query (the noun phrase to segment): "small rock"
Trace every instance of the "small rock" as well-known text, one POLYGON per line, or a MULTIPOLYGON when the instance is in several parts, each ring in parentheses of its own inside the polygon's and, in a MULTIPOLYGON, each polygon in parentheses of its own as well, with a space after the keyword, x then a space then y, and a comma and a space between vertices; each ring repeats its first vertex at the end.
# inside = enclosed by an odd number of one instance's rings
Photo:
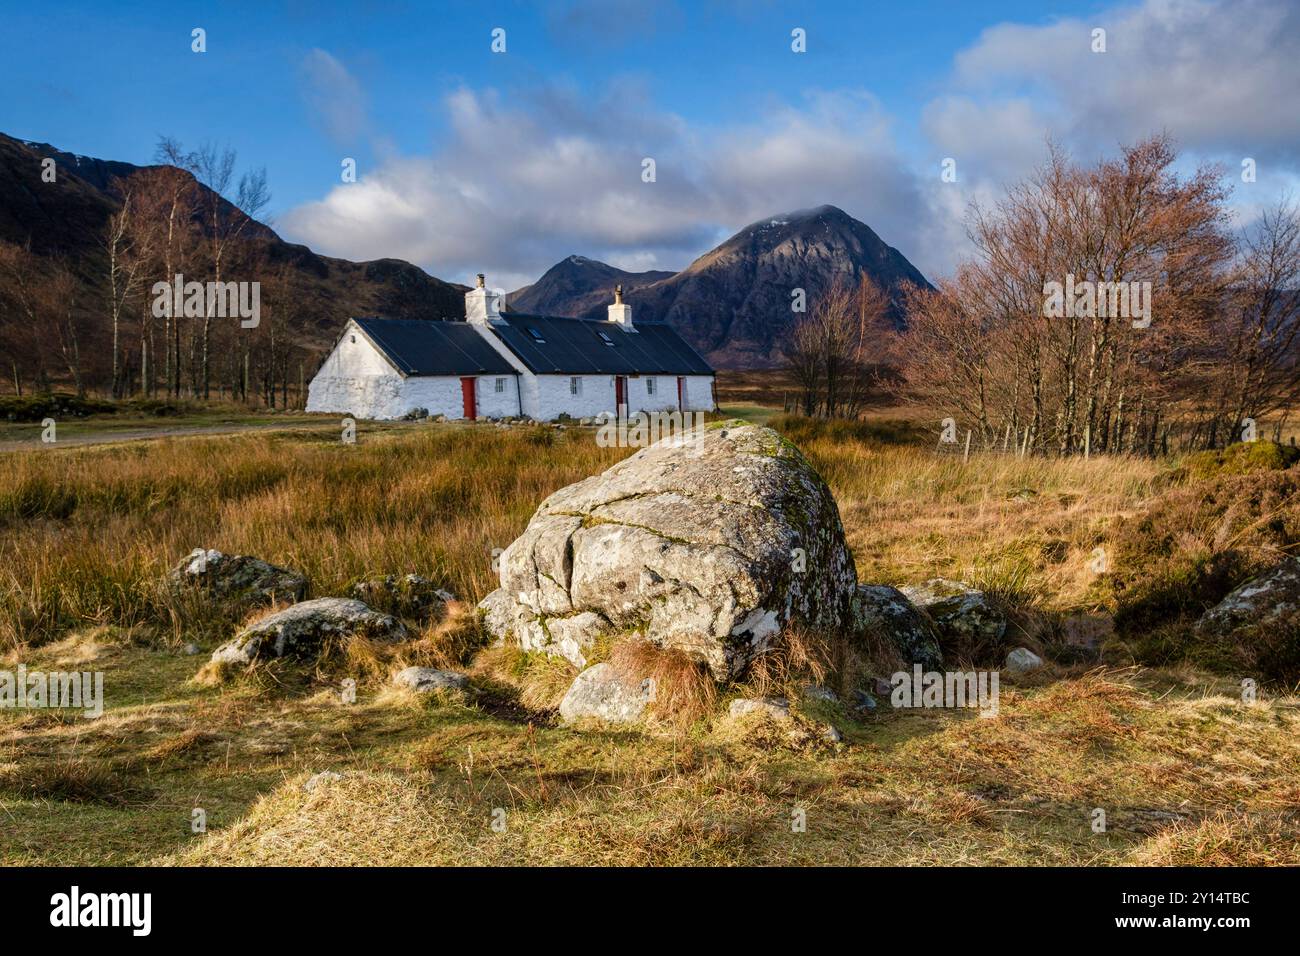
POLYGON ((833 725, 828 723, 821 726, 822 737, 827 741, 833 743, 839 743, 843 741, 843 734, 833 725))
POLYGON ((877 677, 873 679, 873 688, 875 694, 888 697, 892 693, 894 686, 893 682, 887 678, 877 677))
POLYGON ((1000 643, 1008 625, 1005 616, 982 592, 957 581, 938 578, 900 589, 915 606, 926 613, 933 621, 946 642, 961 647, 1000 643))
POLYGON ((803 688, 802 694, 806 699, 828 703, 838 703, 839 699, 835 693, 828 688, 818 685, 808 685, 803 688))
POLYGON ((732 701, 729 708, 730 717, 738 717, 753 713, 765 714, 775 720, 786 721, 791 720, 790 703, 784 698, 739 698, 732 701))
POLYGON ((650 698, 644 685, 630 686, 622 680, 608 663, 599 663, 585 670, 577 676, 561 702, 559 709, 562 720, 570 724, 586 719, 598 720, 609 724, 628 724, 637 722, 641 717, 650 698))
POLYGON ((302 789, 307 792, 314 792, 317 788, 342 779, 342 775, 333 771, 323 771, 314 775, 302 784, 302 789))
POLYGON ((1043 660, 1031 651, 1023 647, 1017 647, 1007 654, 1006 667, 1008 671, 1014 674, 1022 674, 1034 671, 1043 666, 1043 660))
POLYGON ((219 647, 212 655, 212 662, 228 664, 248 664, 260 656, 285 656, 308 657, 317 652, 328 639, 358 636, 385 641, 397 641, 407 638, 406 628, 393 617, 376 612, 360 601, 340 598, 321 598, 296 604, 259 620, 219 647))
POLYGON ((1288 626, 1300 629, 1300 556, 1290 556, 1268 571, 1249 580, 1235 589, 1199 619, 1195 628, 1198 634, 1228 635, 1265 626, 1288 626))
POLYGON ((273 565, 254 557, 243 555, 227 555, 215 549, 196 548, 168 573, 168 581, 174 587, 190 587, 201 588, 218 601, 249 608, 284 600, 301 600, 306 594, 307 578, 300 573, 273 565))
POLYGON ((437 585, 434 581, 417 574, 408 574, 403 576, 391 575, 357 583, 353 587, 351 593, 354 598, 377 610, 419 621, 425 621, 440 615, 447 602, 457 600, 453 594, 437 585))
POLYGON ((201 653, 199 646, 193 643, 187 643, 182 647, 182 652, 187 656, 194 656, 201 653))
POLYGON ((450 671, 439 670, 431 668, 412 666, 397 672, 391 681, 398 686, 406 687, 418 693, 431 693, 438 690, 463 690, 468 687, 468 679, 465 675, 450 671))
POLYGON ((926 670, 939 669, 942 665, 942 655, 935 627, 926 616, 919 611, 906 594, 896 588, 884 585, 870 585, 858 584, 854 595, 852 608, 854 625, 860 631, 873 633, 894 647, 908 667, 919 662, 926 670))
POLYGON ((863 690, 856 690, 854 693, 854 701, 856 709, 862 711, 877 709, 877 703, 873 695, 863 690))

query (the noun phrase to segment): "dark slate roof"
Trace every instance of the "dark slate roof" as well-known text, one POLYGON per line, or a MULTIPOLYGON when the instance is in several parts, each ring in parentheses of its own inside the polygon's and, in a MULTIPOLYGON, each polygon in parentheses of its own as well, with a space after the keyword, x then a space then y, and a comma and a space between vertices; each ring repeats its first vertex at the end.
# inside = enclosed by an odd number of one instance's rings
POLYGON ((515 370, 469 323, 453 321, 353 318, 355 322, 398 371, 407 376, 498 374, 514 374, 515 370))
POLYGON ((617 324, 607 321, 537 316, 508 312, 502 314, 503 322, 493 324, 492 328, 530 371, 540 374, 670 374, 712 375, 714 369, 667 324, 651 323, 636 325, 636 332, 627 332, 617 324), (601 332, 614 344, 607 344, 601 332))

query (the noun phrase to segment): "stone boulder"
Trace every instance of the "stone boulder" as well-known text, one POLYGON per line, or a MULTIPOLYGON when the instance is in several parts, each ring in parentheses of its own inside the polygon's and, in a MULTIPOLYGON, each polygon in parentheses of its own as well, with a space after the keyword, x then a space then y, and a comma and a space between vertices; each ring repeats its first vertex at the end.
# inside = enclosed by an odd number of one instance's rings
POLYGON ((861 631, 877 635, 896 651, 908 667, 918 662, 928 671, 942 668, 942 656, 938 635, 933 624, 901 590, 885 585, 860 585, 856 589, 853 602, 854 625, 861 631))
POLYGON ((565 723, 571 724, 589 720, 612 724, 631 724, 640 720, 650 699, 650 689, 644 682, 640 685, 626 681, 607 663, 599 663, 578 674, 559 705, 559 714, 565 723))
POLYGON ((1263 627, 1293 627, 1300 632, 1300 557, 1290 556, 1268 571, 1240 585, 1201 617, 1196 624, 1196 632, 1203 636, 1222 636, 1263 627))
POLYGON ((784 698, 739 698, 731 701, 728 712, 730 717, 741 717, 751 714, 760 714, 779 721, 792 721, 792 717, 789 701, 784 698))
POLYGON ((393 675, 392 681, 394 685, 407 688, 421 694, 426 694, 441 690, 465 690, 468 686, 468 678, 460 673, 424 667, 413 666, 404 669, 393 675))
POLYGON ((340 598, 322 598, 296 604, 259 620, 219 647, 211 656, 214 663, 235 665, 247 664, 260 657, 290 657, 309 658, 317 654, 328 641, 358 637, 387 641, 398 641, 407 638, 407 633, 402 624, 392 617, 375 611, 359 601, 340 598))
POLYGON ((356 583, 351 590, 351 596, 373 608, 387 613, 422 622, 439 617, 448 602, 456 600, 453 594, 437 585, 434 581, 417 574, 390 575, 356 583))
POLYGON ((558 654, 583 667, 590 646, 603 636, 635 631, 661 646, 679 648, 705 662, 718 680, 737 677, 754 657, 766 650, 788 622, 829 629, 849 625, 856 576, 835 502, 824 481, 795 447, 768 428, 733 421, 710 424, 699 434, 663 439, 600 474, 559 490, 542 503, 522 535, 500 557, 500 588, 481 603, 485 626, 500 639, 509 636, 526 648, 558 654))
POLYGON ((1001 611, 983 593, 960 582, 939 578, 899 589, 907 598, 933 622, 945 647, 970 651, 1000 644, 1007 628, 1007 620, 1001 611))
POLYGON ((1006 670, 1013 674, 1026 674, 1040 669, 1044 663, 1042 659, 1027 648, 1017 646, 1007 654, 1005 664, 1006 670))
POLYGON ((175 588, 201 588, 214 599, 222 603, 249 608, 281 601, 299 601, 306 595, 307 579, 300 573, 272 565, 257 558, 245 555, 228 555, 213 549, 197 548, 168 573, 168 581, 175 588))

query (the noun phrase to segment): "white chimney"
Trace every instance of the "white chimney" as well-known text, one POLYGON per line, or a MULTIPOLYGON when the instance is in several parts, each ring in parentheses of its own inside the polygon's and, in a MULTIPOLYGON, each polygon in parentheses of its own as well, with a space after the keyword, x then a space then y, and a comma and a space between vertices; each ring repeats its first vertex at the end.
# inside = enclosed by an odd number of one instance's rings
POLYGON ((617 324, 626 331, 635 332, 632 321, 632 313, 631 306, 623 303, 622 296, 622 289, 621 284, 616 286, 614 304, 608 306, 608 321, 617 324))
POLYGON ((484 274, 480 273, 477 277, 477 287, 466 294, 465 299, 465 306, 466 318, 468 322, 481 325, 502 320, 499 306, 501 294, 486 288, 484 274))

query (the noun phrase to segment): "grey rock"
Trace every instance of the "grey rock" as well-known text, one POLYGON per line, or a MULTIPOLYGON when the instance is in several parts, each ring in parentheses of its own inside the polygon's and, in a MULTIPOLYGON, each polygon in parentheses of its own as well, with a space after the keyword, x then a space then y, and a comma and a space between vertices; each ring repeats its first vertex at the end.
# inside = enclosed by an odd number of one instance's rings
POLYGON ((935 578, 918 585, 901 588, 902 593, 919 609, 927 614, 946 641, 961 645, 1001 642, 1008 626, 1005 616, 982 592, 957 581, 935 578))
POLYGON ((600 663, 589 668, 578 675, 562 700, 559 709, 562 720, 570 724, 585 720, 594 720, 612 724, 628 724, 640 721, 650 697, 644 685, 630 684, 621 679, 609 663, 600 663))
POLYGON ((194 656, 201 653, 201 649, 197 644, 191 643, 187 643, 182 648, 182 653, 188 656, 194 656))
POLYGON ((1041 658, 1026 648, 1018 647, 1008 653, 1006 660, 1006 669, 1012 674, 1023 674, 1032 672, 1042 667, 1044 662, 1041 658))
POLYGON ((858 690, 854 692, 854 699, 855 707, 861 711, 877 709, 877 703, 873 695, 863 690, 858 690))
POLYGON ((784 698, 739 698, 732 701, 729 707, 729 716, 734 717, 740 717, 750 714, 762 714, 779 721, 787 721, 792 720, 789 701, 784 698))
POLYGON ((412 666, 395 673, 392 680, 395 685, 408 688, 418 693, 425 694, 440 690, 465 690, 468 686, 468 679, 464 674, 424 667, 412 666))
POLYGON ((307 792, 315 792, 317 789, 342 779, 342 774, 332 771, 323 771, 314 775, 303 783, 302 789, 307 792))
POLYGON ((717 679, 736 678, 753 658, 768 649, 787 622, 822 628, 842 627, 850 618, 856 574, 835 503, 828 487, 796 449, 771 430, 742 422, 711 423, 697 441, 665 439, 600 474, 559 490, 542 503, 522 535, 500 557, 500 589, 481 604, 486 624, 499 639, 509 634, 523 646, 585 662, 584 649, 603 635, 636 630, 660 646, 679 648, 706 662, 717 679), (804 561, 795 562, 795 549, 804 551, 804 561))
POLYGON ((354 585, 351 591, 352 597, 375 609, 417 621, 426 621, 440 616, 447 602, 457 600, 453 594, 437 585, 434 581, 417 574, 391 575, 360 582, 354 585))
POLYGON ((281 601, 300 601, 306 592, 307 578, 300 573, 273 565, 254 557, 243 555, 228 555, 214 549, 197 548, 168 573, 168 581, 174 588, 199 588, 219 602, 242 607, 254 607, 281 601))
POLYGON ((834 725, 828 723, 821 725, 821 733, 824 740, 833 743, 839 743, 843 741, 843 735, 834 725))
POLYGON ((807 685, 802 689, 802 693, 805 699, 828 703, 838 703, 839 699, 837 695, 828 688, 818 685, 807 685))
POLYGON ((231 664, 247 664, 259 657, 309 657, 318 652, 328 639, 346 639, 357 636, 386 641, 405 640, 407 633, 403 625, 391 616, 374 611, 360 601, 341 598, 321 598, 300 603, 270 615, 253 624, 219 647, 212 655, 212 662, 231 664))
POLYGON ((1292 626, 1300 631, 1300 557, 1290 556, 1268 571, 1237 587, 1199 619, 1196 625, 1197 634, 1224 636, 1261 627, 1292 626))
POLYGON ((891 586, 858 584, 853 599, 854 624, 859 630, 873 632, 896 649, 905 664, 920 663, 927 671, 942 668, 942 655, 936 629, 927 616, 921 613, 904 592, 891 586))

